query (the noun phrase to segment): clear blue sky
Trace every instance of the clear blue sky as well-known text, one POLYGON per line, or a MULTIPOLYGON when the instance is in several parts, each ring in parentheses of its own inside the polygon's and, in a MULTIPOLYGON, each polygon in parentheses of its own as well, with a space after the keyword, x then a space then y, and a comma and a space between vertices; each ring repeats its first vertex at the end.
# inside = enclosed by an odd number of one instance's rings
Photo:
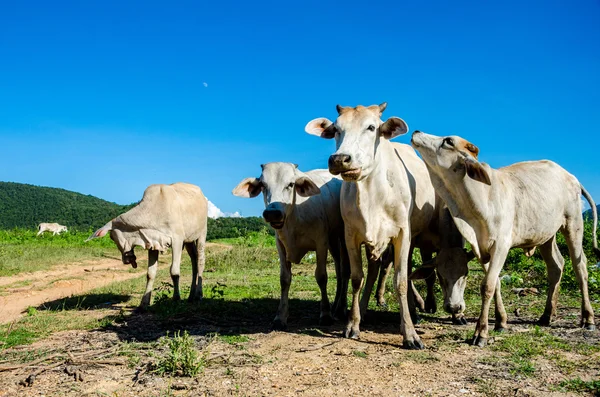
MULTIPOLYGON (((578 177, 600 203, 600 0, 508 1, 341 2, 324 5, 319 1, 286 2, 22 1, 4 2, 0 15, 0 180, 65 188, 124 204, 139 200, 147 184, 186 181, 200 185, 209 199, 224 211, 241 211, 243 215, 260 215, 263 200, 232 197, 231 190, 244 177, 260 175, 260 163, 275 161, 297 162, 301 169, 326 168, 327 157, 334 151, 334 143, 304 134, 304 124, 316 117, 336 118, 335 106, 389 102, 384 116, 402 116, 412 130, 418 129, 438 135, 460 134, 480 147, 480 159, 497 167, 526 159, 553 159, 578 177)), ((396 140, 409 143, 409 135, 396 140)))

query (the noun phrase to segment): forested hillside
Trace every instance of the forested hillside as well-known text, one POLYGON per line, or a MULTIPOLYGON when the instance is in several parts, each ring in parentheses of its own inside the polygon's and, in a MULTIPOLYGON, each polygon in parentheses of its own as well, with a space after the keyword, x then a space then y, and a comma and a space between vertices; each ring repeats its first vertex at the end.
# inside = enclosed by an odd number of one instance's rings
MULTIPOLYGON (((588 210, 584 212, 584 217, 587 219, 592 219, 592 211, 593 210, 589 209, 588 210)), ((600 213, 600 205, 596 205, 598 213, 600 213)))
MULTIPOLYGON (((95 229, 101 227, 109 220, 126 211, 136 204, 121 205, 94 197, 62 189, 7 182, 0 182, 0 229, 8 229, 19 228, 32 229, 42 222, 56 222, 66 226, 70 229, 87 231, 91 228, 95 229)), ((229 218, 209 219, 208 228, 208 239, 239 237, 253 231, 258 231, 268 227, 262 218, 254 217, 246 218, 229 218)))
POLYGON ((35 228, 40 222, 57 222, 70 228, 84 230, 100 227, 112 218, 129 209, 133 205, 121 205, 103 200, 90 195, 86 195, 58 188, 43 187, 25 184, 9 182, 0 182, 0 229, 25 228, 35 228))

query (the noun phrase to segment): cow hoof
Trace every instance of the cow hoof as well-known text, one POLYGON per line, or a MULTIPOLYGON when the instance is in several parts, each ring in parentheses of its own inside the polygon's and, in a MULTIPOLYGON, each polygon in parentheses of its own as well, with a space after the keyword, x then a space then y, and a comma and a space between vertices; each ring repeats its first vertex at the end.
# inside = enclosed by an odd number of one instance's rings
POLYGON ((425 348, 423 344, 420 340, 421 339, 414 339, 416 340, 412 341, 407 340, 403 341, 403 347, 404 349, 413 350, 421 350, 425 348))
POLYGON ((273 321, 271 329, 275 331, 283 331, 287 330, 287 324, 283 322, 279 319, 277 319, 273 321))
POLYGON ((351 328, 346 328, 344 335, 345 338, 354 339, 359 339, 360 332, 359 330, 355 330, 351 328))
POLYGON ((482 347, 482 348, 486 346, 488 341, 487 338, 485 338, 480 336, 476 336, 473 338, 472 345, 475 346, 482 347))
POLYGON ((134 311, 137 314, 143 314, 147 312, 148 310, 148 305, 146 305, 145 304, 137 307, 134 311))
POLYGON ((538 321, 537 324, 541 326, 549 326, 550 324, 550 317, 548 316, 542 315, 538 321))
POLYGON ((583 327, 585 330, 591 331, 595 331, 596 329, 596 328, 595 324, 586 323, 583 327))
POLYGON ((462 326, 463 325, 467 325, 468 323, 468 322, 465 317, 461 317, 459 318, 454 318, 452 321, 454 325, 458 325, 462 326))
POLYGON ((320 317, 319 321, 319 325, 322 326, 329 326, 333 324, 334 323, 334 319, 329 315, 325 315, 325 316, 320 317))
POLYGON ((378 301, 377 306, 380 308, 385 311, 387 311, 389 309, 388 305, 384 300, 383 302, 379 302, 378 301))
POLYGON ((504 333, 507 329, 504 327, 500 326, 496 326, 494 329, 495 332, 500 333, 504 333))

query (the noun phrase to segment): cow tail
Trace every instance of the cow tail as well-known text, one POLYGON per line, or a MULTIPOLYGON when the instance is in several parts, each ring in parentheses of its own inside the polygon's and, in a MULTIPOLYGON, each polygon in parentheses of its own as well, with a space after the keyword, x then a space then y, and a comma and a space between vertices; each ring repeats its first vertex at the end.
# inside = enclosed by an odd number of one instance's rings
POLYGON ((597 227, 598 221, 597 208, 595 203, 589 192, 587 192, 585 188, 580 183, 582 194, 586 199, 590 205, 593 217, 593 248, 594 252, 599 259, 600 257, 600 249, 598 248, 597 235, 597 227))

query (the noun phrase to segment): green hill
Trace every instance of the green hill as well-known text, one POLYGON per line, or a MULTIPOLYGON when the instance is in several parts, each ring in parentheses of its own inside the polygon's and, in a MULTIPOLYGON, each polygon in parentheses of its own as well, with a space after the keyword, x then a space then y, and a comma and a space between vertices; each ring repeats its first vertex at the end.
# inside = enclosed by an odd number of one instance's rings
MULTIPOLYGON (((43 187, 26 184, 7 182, 0 182, 0 229, 11 229, 16 228, 35 229, 40 222, 56 222, 66 226, 70 229, 87 231, 91 228, 95 229, 104 225, 107 221, 128 210, 135 204, 121 205, 94 197, 58 188, 43 187)), ((245 218, 229 218, 209 219, 207 240, 245 236, 249 232, 255 232, 267 228, 272 235, 274 233, 260 217, 249 217, 245 218)))
POLYGON ((109 220, 132 207, 133 205, 121 205, 91 196, 57 188, 43 187, 26 184, 7 182, 0 182, 0 229, 25 228, 36 228, 40 222, 56 222, 73 229, 86 230, 101 227, 109 220))

